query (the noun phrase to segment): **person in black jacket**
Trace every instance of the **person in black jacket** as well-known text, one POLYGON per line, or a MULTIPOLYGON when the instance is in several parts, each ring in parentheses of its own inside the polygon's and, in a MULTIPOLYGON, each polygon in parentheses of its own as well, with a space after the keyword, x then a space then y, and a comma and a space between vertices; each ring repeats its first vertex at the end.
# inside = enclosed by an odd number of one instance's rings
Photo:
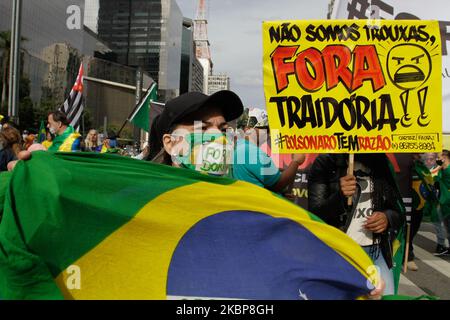
POLYGON ((392 245, 393 241, 404 224, 403 205, 402 200, 389 166, 387 157, 383 154, 355 154, 355 166, 353 175, 347 175, 348 165, 348 154, 325 154, 319 156, 311 167, 308 179, 308 209, 327 223, 345 232, 363 247, 373 260, 386 284, 385 294, 394 294, 394 283, 392 270, 393 264, 393 252, 392 245), (352 205, 348 207, 348 197, 352 197, 352 205))

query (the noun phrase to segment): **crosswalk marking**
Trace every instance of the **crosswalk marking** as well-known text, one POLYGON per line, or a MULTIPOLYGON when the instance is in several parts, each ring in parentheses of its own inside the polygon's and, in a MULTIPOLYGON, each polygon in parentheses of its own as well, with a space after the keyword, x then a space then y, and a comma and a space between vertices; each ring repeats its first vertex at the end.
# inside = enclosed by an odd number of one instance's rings
POLYGON ((399 295, 416 296, 427 295, 421 288, 416 285, 411 281, 403 274, 400 276, 399 285, 399 295))
POLYGON ((431 251, 424 250, 425 248, 430 249, 430 243, 425 243, 425 238, 433 243, 437 241, 435 233, 433 232, 434 228, 432 224, 428 223, 422 223, 418 235, 423 239, 414 243, 414 252, 417 259, 426 265, 417 272, 408 271, 405 276, 402 272, 400 279, 398 294, 416 297, 423 295, 435 295, 445 299, 450 299, 449 293, 445 288, 450 282, 450 262, 444 258, 434 256, 431 251), (437 274, 431 277, 429 274, 431 270, 427 268, 431 268, 435 270, 437 274), (427 286, 425 279, 430 279, 436 279, 427 286), (418 243, 423 244, 422 248, 418 243), (426 275, 421 272, 427 272, 427 275, 426 275), (428 290, 425 294, 424 290, 428 290))
POLYGON ((434 242, 438 241, 437 240, 436 235, 434 233, 425 231, 419 231, 418 234, 434 242))
POLYGON ((450 263, 438 257, 434 256, 425 250, 420 247, 416 245, 414 247, 414 252, 416 257, 421 260, 421 261, 434 269, 449 278, 450 278, 450 263))
MULTIPOLYGON (((437 238, 435 234, 436 233, 425 231, 419 231, 418 234, 434 242, 437 242, 437 238)), ((447 245, 447 242, 446 243, 447 245)))

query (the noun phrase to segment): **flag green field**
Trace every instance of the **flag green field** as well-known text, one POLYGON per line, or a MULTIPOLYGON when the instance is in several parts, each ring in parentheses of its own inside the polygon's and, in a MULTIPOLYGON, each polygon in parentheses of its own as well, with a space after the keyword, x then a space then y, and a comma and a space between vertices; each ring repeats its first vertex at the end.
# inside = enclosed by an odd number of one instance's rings
POLYGON ((369 293, 373 288, 374 274, 370 272, 372 261, 356 242, 340 231, 324 223, 314 215, 265 189, 243 182, 200 174, 194 171, 159 165, 113 155, 36 152, 30 161, 20 161, 13 172, 5 174, 0 180, 0 200, 4 202, 0 227, 0 299, 168 299, 186 298, 291 299, 355 299, 369 293))

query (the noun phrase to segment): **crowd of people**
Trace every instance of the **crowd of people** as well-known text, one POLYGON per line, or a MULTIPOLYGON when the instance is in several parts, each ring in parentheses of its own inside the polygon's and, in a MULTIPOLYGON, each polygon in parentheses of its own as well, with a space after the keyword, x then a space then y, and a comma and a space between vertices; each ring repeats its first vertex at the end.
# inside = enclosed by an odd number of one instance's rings
POLYGON ((440 153, 427 153, 414 155, 413 179, 413 186, 415 198, 413 202, 413 210, 411 216, 411 230, 410 247, 408 259, 408 268, 415 271, 419 269, 414 262, 413 240, 418 231, 424 216, 428 218, 433 224, 437 240, 434 256, 450 256, 450 248, 449 250, 450 239, 450 155, 448 150, 444 150, 440 153))
MULTIPOLYGON (((289 193, 288 189, 295 179, 298 168, 305 160, 305 154, 292 154, 292 162, 281 171, 275 165, 272 159, 260 148, 262 143, 267 141, 270 134, 266 114, 250 115, 246 126, 237 131, 230 127, 230 122, 240 117, 244 109, 241 99, 232 91, 221 91, 210 96, 193 92, 182 95, 167 102, 163 112, 155 118, 151 125, 150 140, 134 158, 217 176, 224 176, 246 181, 280 194, 289 193)), ((395 173, 389 169, 389 159, 383 154, 356 154, 354 172, 348 172, 348 154, 324 154, 317 158, 311 168, 308 179, 308 210, 330 225, 340 229, 357 242, 375 262, 385 283, 384 294, 394 294, 393 263, 393 241, 405 225, 405 209, 395 179, 395 173)), ((30 158, 30 153, 19 155, 22 150, 34 151, 41 150, 69 152, 74 151, 123 154, 117 143, 117 137, 112 133, 101 141, 98 131, 92 128, 84 138, 70 126, 66 115, 60 111, 49 113, 46 140, 38 144, 35 136, 25 131, 21 134, 11 123, 4 123, 0 133, 0 170, 5 171, 13 168, 14 160, 30 158)), ((420 225, 422 214, 432 214, 438 241, 436 255, 449 255, 448 245, 445 241, 450 238, 450 167, 449 151, 445 150, 439 154, 415 155, 417 181, 427 182, 426 188, 421 187, 417 190, 421 198, 414 207, 408 266, 411 270, 416 270, 412 241, 420 225)))
POLYGON ((98 130, 94 129, 90 129, 85 137, 78 133, 74 128, 70 126, 66 115, 62 111, 57 111, 49 114, 47 119, 48 123, 45 133, 45 137, 31 133, 27 130, 20 131, 14 123, 5 120, 0 126, 0 171, 8 171, 8 164, 18 159, 18 154, 22 151, 39 151, 80 152, 111 153, 116 153, 136 158, 141 160, 148 154, 148 147, 144 146, 141 154, 133 145, 133 150, 126 150, 127 146, 121 147, 118 144, 118 140, 114 132, 100 135, 98 130))

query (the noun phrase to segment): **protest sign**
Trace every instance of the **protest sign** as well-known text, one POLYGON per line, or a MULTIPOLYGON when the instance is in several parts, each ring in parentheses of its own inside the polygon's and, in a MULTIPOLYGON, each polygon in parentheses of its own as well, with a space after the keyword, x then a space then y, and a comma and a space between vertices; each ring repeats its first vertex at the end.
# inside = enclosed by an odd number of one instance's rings
POLYGON ((335 0, 331 17, 333 19, 374 19, 397 20, 421 20, 434 19, 439 20, 442 52, 442 93, 443 101, 442 105, 443 113, 443 132, 450 135, 450 57, 448 47, 450 44, 450 11, 447 9, 449 4, 448 0, 433 0, 432 2, 420 0, 396 1, 398 0, 335 0))
POLYGON ((267 22, 263 23, 264 67, 264 86, 271 130, 273 151, 277 153, 365 153, 436 152, 442 149, 442 131, 441 42, 438 21, 378 21, 375 26, 364 20, 342 20, 338 21, 287 21, 267 22))

